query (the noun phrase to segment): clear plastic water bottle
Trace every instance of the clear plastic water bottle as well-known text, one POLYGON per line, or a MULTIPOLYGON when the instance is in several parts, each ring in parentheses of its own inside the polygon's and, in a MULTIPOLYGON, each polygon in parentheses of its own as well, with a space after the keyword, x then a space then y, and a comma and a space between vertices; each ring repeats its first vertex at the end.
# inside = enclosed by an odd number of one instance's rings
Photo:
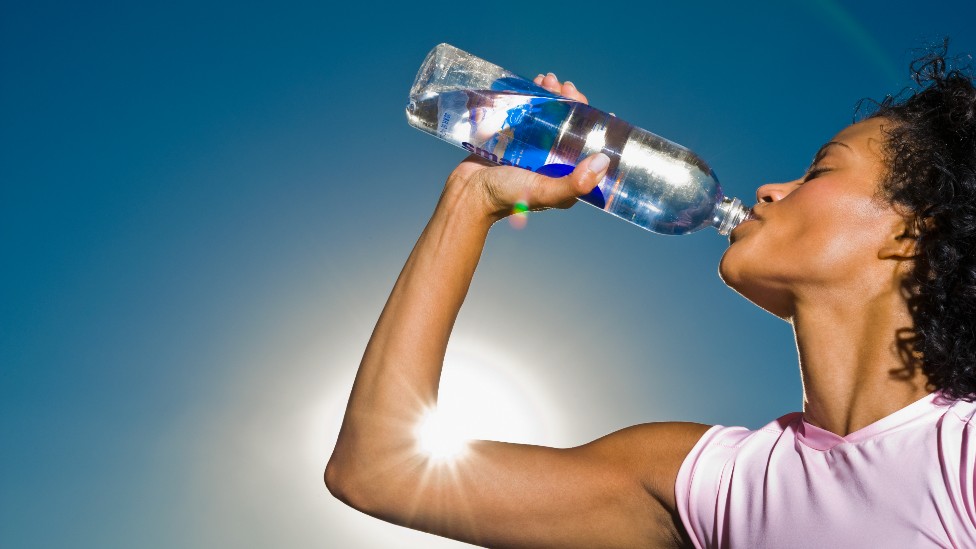
POLYGON ((611 159, 605 178, 583 200, 607 212, 661 235, 683 235, 712 225, 724 236, 750 215, 737 198, 726 198, 712 169, 690 150, 592 107, 552 93, 530 81, 450 45, 440 43, 426 57, 411 88, 406 114, 410 125, 496 163, 515 166, 556 177, 568 174, 581 159, 601 151, 611 159))

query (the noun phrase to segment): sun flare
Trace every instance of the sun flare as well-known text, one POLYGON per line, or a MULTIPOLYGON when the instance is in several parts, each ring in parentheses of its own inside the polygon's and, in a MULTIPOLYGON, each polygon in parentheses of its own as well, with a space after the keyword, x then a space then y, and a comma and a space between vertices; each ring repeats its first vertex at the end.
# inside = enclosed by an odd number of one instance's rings
POLYGON ((485 349, 467 345, 459 349, 453 348, 448 351, 439 390, 439 403, 425 409, 418 421, 415 431, 418 452, 434 462, 455 462, 464 457, 470 440, 489 440, 541 444, 550 443, 547 439, 551 434, 552 406, 546 406, 545 390, 526 375, 523 367, 485 349))
POLYGON ((441 412, 436 408, 430 408, 423 415, 415 432, 419 451, 434 462, 455 461, 463 455, 467 447, 468 438, 463 434, 463 427, 457 418, 453 418, 441 412))

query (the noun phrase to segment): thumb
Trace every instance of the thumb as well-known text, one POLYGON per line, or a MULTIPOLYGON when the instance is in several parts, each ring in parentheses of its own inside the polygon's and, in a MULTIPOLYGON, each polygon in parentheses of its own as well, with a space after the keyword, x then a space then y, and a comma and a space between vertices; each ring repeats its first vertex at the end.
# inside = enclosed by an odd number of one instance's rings
POLYGON ((557 182, 551 181, 547 186, 555 195, 550 200, 550 204, 559 208, 568 208, 575 204, 578 198, 592 191, 606 175, 610 161, 609 157, 602 152, 590 156, 581 161, 572 172, 557 182))
POLYGON ((571 175, 571 178, 575 180, 576 191, 581 195, 588 193, 604 178, 611 159, 605 154, 601 152, 590 156, 585 159, 578 165, 571 175))

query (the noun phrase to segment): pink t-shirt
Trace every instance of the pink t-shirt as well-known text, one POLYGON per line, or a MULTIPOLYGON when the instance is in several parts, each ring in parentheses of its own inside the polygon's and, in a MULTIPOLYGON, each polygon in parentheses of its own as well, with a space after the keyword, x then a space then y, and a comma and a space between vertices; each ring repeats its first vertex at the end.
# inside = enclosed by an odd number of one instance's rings
POLYGON ((754 432, 742 427, 711 427, 681 464, 676 483, 676 503, 681 520, 697 548, 748 548, 937 547, 976 548, 976 476, 976 425, 973 421, 976 403, 947 400, 936 392, 844 438, 805 422, 801 413, 788 414, 754 432))

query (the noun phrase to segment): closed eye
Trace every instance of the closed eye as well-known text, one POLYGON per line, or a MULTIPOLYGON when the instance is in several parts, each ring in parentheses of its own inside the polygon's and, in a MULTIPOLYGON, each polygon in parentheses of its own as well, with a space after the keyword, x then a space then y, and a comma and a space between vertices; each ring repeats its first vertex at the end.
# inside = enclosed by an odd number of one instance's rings
POLYGON ((826 172, 830 171, 830 168, 821 167, 817 168, 812 168, 808 171, 803 180, 804 183, 816 178, 820 175, 826 172))

